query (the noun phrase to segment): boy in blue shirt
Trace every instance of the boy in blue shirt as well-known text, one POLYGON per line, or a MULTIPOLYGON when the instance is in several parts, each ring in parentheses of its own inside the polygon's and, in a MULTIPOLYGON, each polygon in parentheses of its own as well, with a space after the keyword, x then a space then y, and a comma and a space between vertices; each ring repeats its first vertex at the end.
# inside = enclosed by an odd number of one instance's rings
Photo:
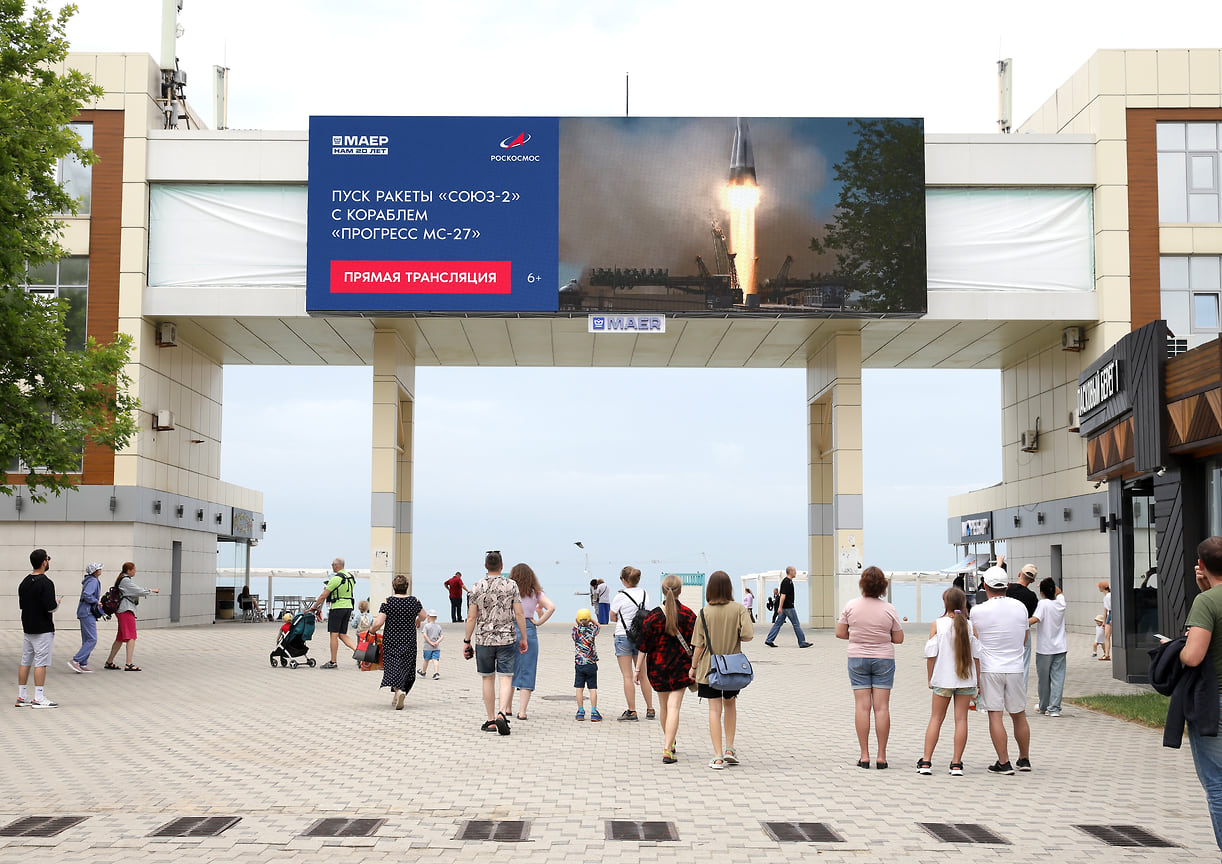
POLYGON ((603 720, 597 709, 597 663, 596 638, 599 632, 599 626, 592 618, 591 609, 583 608, 577 612, 575 625, 572 630, 572 637, 575 648, 575 683, 577 707, 575 720, 585 721, 584 690, 589 688, 591 708, 590 719, 592 723, 603 720))

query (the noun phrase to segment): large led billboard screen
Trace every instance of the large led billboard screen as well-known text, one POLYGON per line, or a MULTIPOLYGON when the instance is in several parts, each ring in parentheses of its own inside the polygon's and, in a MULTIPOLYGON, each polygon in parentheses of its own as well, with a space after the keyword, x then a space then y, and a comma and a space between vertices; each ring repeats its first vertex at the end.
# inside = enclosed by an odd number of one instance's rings
POLYGON ((925 204, 923 123, 919 119, 821 118, 563 118, 313 117, 310 126, 307 309, 316 314, 508 313, 630 313, 831 316, 920 315, 926 311, 925 204))

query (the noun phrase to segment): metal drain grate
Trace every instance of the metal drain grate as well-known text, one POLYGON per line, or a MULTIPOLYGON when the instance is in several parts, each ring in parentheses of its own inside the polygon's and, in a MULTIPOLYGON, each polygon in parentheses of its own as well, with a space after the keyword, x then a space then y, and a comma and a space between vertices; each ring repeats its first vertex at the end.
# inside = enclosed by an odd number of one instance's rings
POLYGON ((679 839, 674 823, 659 821, 644 821, 606 820, 605 825, 605 839, 624 841, 678 841, 679 839))
POLYGON ((239 822, 242 817, 228 816, 218 817, 180 817, 162 826, 147 836, 154 837, 213 837, 218 836, 226 830, 239 822))
POLYGON ((959 843, 1002 844, 1009 845, 1009 841, 993 832, 982 825, 971 823, 916 823, 921 827, 936 838, 944 842, 959 843))
POLYGON ((83 816, 28 816, 16 820, 0 829, 0 837, 38 837, 45 838, 52 837, 88 818, 83 816))
POLYGON ((303 832, 303 836, 320 837, 370 837, 385 823, 387 819, 361 818, 347 818, 335 817, 316 820, 303 832))
POLYGON ((475 841, 521 842, 529 840, 530 822, 521 820, 466 820, 461 825, 454 839, 458 840, 475 841))
POLYGON ((1129 847, 1174 847, 1178 845, 1155 835, 1138 826, 1130 825, 1074 825, 1079 829, 1112 846, 1129 847))
POLYGON ((780 842, 844 842, 844 838, 824 823, 812 822, 761 822, 762 826, 771 839, 780 842))

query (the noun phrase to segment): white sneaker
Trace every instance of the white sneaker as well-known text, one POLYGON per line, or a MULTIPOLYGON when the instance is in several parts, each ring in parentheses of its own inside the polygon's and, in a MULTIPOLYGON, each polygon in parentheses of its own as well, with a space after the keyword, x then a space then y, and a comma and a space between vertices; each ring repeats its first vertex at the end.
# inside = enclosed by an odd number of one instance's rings
POLYGON ((44 698, 41 700, 29 700, 28 707, 38 709, 45 708, 59 708, 58 704, 47 698, 44 693, 44 698))
POLYGON ((1051 718, 1058 718, 1062 716, 1061 711, 1056 709, 1052 709, 1047 712, 1047 716, 1051 718))

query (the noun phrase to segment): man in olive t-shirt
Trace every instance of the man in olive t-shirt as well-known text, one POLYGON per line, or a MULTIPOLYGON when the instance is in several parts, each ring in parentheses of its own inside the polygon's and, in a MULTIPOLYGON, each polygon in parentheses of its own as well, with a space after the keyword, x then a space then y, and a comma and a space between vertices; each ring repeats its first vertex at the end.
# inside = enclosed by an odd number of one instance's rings
MULTIPOLYGON (((1186 643, 1180 654, 1180 660, 1187 666, 1198 666, 1208 655, 1217 672, 1222 672, 1222 537, 1210 537, 1200 543, 1197 549, 1196 582, 1202 593, 1195 598, 1186 621, 1187 631, 1186 643)), ((1190 746, 1198 777, 1205 791, 1216 842, 1222 850, 1222 736, 1204 736, 1190 719, 1187 724, 1190 746)), ((1218 687, 1222 693, 1222 676, 1218 687)))

